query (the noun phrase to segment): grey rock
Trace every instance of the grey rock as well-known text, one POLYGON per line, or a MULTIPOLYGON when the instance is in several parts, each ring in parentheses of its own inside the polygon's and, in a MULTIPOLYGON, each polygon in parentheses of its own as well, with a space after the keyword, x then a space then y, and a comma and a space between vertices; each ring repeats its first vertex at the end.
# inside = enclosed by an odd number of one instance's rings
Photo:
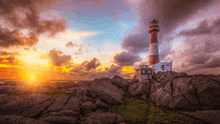
POLYGON ((61 115, 66 116, 70 116, 79 118, 80 114, 77 112, 70 110, 60 110, 62 111, 58 111, 58 115, 60 115, 63 116, 61 115))
POLYGON ((100 98, 97 98, 96 102, 95 103, 96 106, 107 107, 107 104, 101 101, 100 98))
POLYGON ((124 121, 124 118, 120 115, 118 113, 116 121, 117 123, 120 122, 124 121))
POLYGON ((147 95, 145 94, 144 93, 141 97, 142 100, 146 100, 147 99, 147 95))
POLYGON ((86 89, 84 93, 84 97, 85 96, 92 98, 92 97, 91 93, 89 89, 86 89))
POLYGON ((80 111, 80 100, 75 97, 70 97, 69 101, 67 103, 63 108, 63 110, 71 110, 79 113, 80 111))
POLYGON ((118 89, 118 87, 106 82, 102 82, 101 80, 97 80, 93 82, 92 87, 92 91, 95 95, 96 93, 96 96, 100 98, 105 102, 110 104, 114 104, 123 103, 123 95, 125 94, 122 90, 118 89))
POLYGON ((128 80, 128 84, 129 86, 135 84, 133 83, 138 83, 140 81, 137 79, 133 79, 129 81, 128 80))
POLYGON ((81 114, 92 113, 90 112, 96 111, 94 110, 98 107, 96 105, 90 102, 85 102, 87 103, 83 103, 80 107, 81 114))
POLYGON ((47 106, 48 108, 49 104, 50 106, 53 101, 52 99, 51 101, 47 101, 42 104, 38 104, 33 106, 32 108, 27 111, 24 112, 20 115, 33 118, 34 117, 45 110, 47 106))
POLYGON ((4 108, 2 108, 2 112, 4 112, 4 114, 12 114, 17 115, 22 113, 23 112, 28 110, 32 107, 37 104, 44 103, 42 102, 46 101, 50 99, 50 97, 45 95, 39 94, 36 94, 29 96, 19 100, 11 103, 5 104, 4 108))
POLYGON ((112 80, 112 84, 119 87, 127 87, 128 85, 128 84, 127 80, 126 80, 121 77, 117 75, 115 75, 112 80))
POLYGON ((15 102, 19 100, 20 100, 20 98, 15 96, 3 94, 0 94, 0 104, 4 105, 5 104, 9 104, 13 102, 15 102))
POLYGON ((34 119, 28 118, 22 117, 24 116, 10 115, 0 115, 0 123, 3 124, 49 124, 49 123, 42 121, 34 119))
POLYGON ((109 78, 101 78, 102 81, 112 84, 112 80, 109 78))
POLYGON ((12 94, 13 92, 14 86, 7 85, 3 85, 1 86, 0 87, 0 94, 12 94))
POLYGON ((82 98, 83 101, 87 100, 90 101, 94 101, 95 103, 96 100, 86 96, 83 96, 83 100, 82 98))
POLYGON ((194 110, 194 106, 191 105, 186 98, 182 96, 177 96, 179 97, 175 97, 171 100, 169 105, 167 106, 171 109, 175 109, 188 110, 194 110))
POLYGON ((76 124, 77 120, 77 118, 76 117, 64 116, 50 116, 46 117, 43 117, 38 120, 47 122, 51 124, 58 124, 63 123, 72 124, 76 124))
POLYGON ((163 95, 165 96, 161 98, 161 100, 155 105, 162 106, 168 106, 169 105, 171 100, 172 100, 172 97, 170 93, 167 92, 163 95))
POLYGON ((149 90, 150 84, 145 82, 138 82, 140 83, 136 83, 132 85, 128 88, 128 92, 133 96, 147 94, 149 93, 149 90))
POLYGON ((51 106, 48 106, 50 107, 46 110, 51 111, 58 111, 62 109, 64 104, 66 103, 69 98, 69 96, 61 96, 55 100, 51 106))
POLYGON ((182 113, 189 114, 191 116, 196 117, 194 118, 198 118, 204 121, 208 122, 212 124, 219 124, 220 120, 220 110, 206 110, 204 111, 189 112, 184 112, 182 113))

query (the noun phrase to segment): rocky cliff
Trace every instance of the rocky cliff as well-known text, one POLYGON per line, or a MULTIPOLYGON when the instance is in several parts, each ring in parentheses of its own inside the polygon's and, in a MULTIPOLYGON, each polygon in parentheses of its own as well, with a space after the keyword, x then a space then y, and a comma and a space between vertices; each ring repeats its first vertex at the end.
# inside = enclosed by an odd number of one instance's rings
POLYGON ((99 124, 122 124, 129 123, 119 114, 113 113, 110 106, 119 105, 124 105, 129 104, 125 101, 126 93, 128 93, 135 98, 144 100, 145 101, 150 100, 158 106, 173 110, 180 110, 184 113, 203 121, 197 121, 197 123, 210 123, 217 124, 220 120, 220 76, 208 75, 210 76, 202 75, 188 75, 185 73, 178 73, 171 71, 169 72, 159 72, 153 75, 154 79, 144 82, 140 82, 136 79, 127 80, 115 75, 113 79, 107 78, 96 79, 91 82, 86 82, 75 97, 63 95, 55 99, 43 94, 36 94, 23 98, 7 94, 10 90, 9 86, 5 85, 3 86, 9 88, 0 94, 0 123, 9 124, 19 123, 30 124, 34 123, 39 124, 57 124, 61 123, 68 124, 90 124, 94 123, 99 124))

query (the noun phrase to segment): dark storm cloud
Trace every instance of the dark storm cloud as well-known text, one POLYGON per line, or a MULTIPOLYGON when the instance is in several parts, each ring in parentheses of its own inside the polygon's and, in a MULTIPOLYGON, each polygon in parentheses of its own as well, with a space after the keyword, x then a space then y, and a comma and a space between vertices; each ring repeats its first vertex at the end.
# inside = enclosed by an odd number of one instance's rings
POLYGON ((69 41, 66 45, 66 47, 73 47, 78 45, 74 44, 70 41, 70 43, 69 41))
POLYGON ((141 61, 141 59, 139 55, 133 55, 125 51, 119 54, 116 54, 113 59, 114 62, 119 65, 124 66, 131 66, 136 62, 141 61))
POLYGON ((71 58, 71 56, 70 55, 66 55, 64 54, 63 56, 63 52, 60 51, 55 49, 55 48, 52 50, 50 50, 48 55, 51 62, 54 66, 62 66, 64 64, 68 64, 70 62, 71 58))
POLYGON ((123 67, 124 66, 111 65, 110 68, 106 69, 108 73, 120 74, 123 67))
POLYGON ((4 51, 0 51, 0 56, 5 56, 14 55, 12 56, 21 55, 17 52, 10 52, 4 51))
POLYGON ((84 61, 82 64, 82 66, 86 69, 84 70, 90 71, 91 69, 95 69, 99 66, 101 65, 98 59, 94 58, 90 61, 84 61))
MULTIPOLYGON (((140 53, 144 52, 149 51, 150 38, 150 34, 148 33, 149 29, 149 23, 154 19, 158 20, 159 22, 160 31, 158 35, 158 39, 159 45, 160 47, 163 41, 164 43, 165 36, 168 35, 177 28, 183 24, 188 20, 194 15, 201 9, 204 9, 211 4, 213 0, 160 0, 142 0, 138 6, 136 7, 138 22, 138 28, 136 27, 138 29, 136 34, 131 33, 127 35, 124 39, 121 47, 131 53, 140 53)), ((160 51, 160 60, 164 60, 164 57, 169 54, 172 53, 171 48, 171 44, 169 44, 172 40, 166 39, 166 41, 170 46, 165 46, 167 47, 166 51, 165 49, 160 51)), ((132 28, 131 31, 133 30, 132 28)))
POLYGON ((199 53, 201 54, 194 55, 189 58, 187 62, 189 62, 191 65, 202 64, 206 63, 210 58, 212 56, 208 56, 210 55, 199 53))
POLYGON ((201 21, 197 27, 193 29, 188 30, 184 30, 179 33, 179 35, 187 35, 192 36, 197 35, 208 34, 215 33, 219 34, 220 28, 220 18, 217 19, 213 21, 211 26, 208 25, 208 21, 206 20, 201 21))
POLYGON ((133 34, 131 35, 130 35, 124 38, 122 45, 121 45, 123 49, 125 49, 130 53, 136 54, 137 53, 148 52, 149 50, 149 39, 147 39, 146 34, 133 34))
POLYGON ((0 0, 0 17, 2 17, 9 26, 14 28, 14 30, 10 31, 8 30, 10 29, 0 27, 0 47, 22 46, 27 46, 25 45, 32 46, 34 45, 39 41, 38 36, 41 34, 48 32, 50 37, 52 37, 56 35, 56 34, 65 30, 67 26, 67 22, 63 19, 58 19, 54 18, 53 20, 48 20, 40 18, 39 12, 38 12, 37 8, 40 8, 40 6, 45 4, 49 4, 55 0, 48 2, 47 2, 40 0, 0 0), (26 29, 29 31, 28 32, 27 36, 24 36, 21 32, 22 29, 26 29))
POLYGON ((213 57, 215 58, 211 58, 211 60, 207 62, 202 66, 205 68, 213 68, 220 67, 220 57, 213 57))

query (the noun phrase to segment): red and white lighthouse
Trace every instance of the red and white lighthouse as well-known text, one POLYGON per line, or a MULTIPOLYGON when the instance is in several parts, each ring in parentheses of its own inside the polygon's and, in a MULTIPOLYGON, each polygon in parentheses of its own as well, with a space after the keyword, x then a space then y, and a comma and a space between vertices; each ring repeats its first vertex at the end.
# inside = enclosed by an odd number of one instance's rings
POLYGON ((148 68, 152 68, 152 65, 156 64, 160 62, 159 59, 159 53, 158 40, 157 35, 159 31, 159 22, 154 19, 151 23, 150 21, 150 29, 149 33, 151 34, 150 46, 149 55, 149 59, 148 68))

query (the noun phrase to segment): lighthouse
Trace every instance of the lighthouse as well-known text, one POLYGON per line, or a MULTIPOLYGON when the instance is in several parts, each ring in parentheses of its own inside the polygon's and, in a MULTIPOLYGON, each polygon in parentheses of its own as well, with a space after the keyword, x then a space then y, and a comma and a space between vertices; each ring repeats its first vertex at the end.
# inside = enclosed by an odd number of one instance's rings
POLYGON ((156 64, 160 63, 159 57, 159 53, 158 40, 157 35, 159 31, 159 22, 154 19, 151 23, 150 21, 150 29, 149 33, 151 34, 150 45, 149 55, 148 68, 154 68, 153 66, 156 64))

